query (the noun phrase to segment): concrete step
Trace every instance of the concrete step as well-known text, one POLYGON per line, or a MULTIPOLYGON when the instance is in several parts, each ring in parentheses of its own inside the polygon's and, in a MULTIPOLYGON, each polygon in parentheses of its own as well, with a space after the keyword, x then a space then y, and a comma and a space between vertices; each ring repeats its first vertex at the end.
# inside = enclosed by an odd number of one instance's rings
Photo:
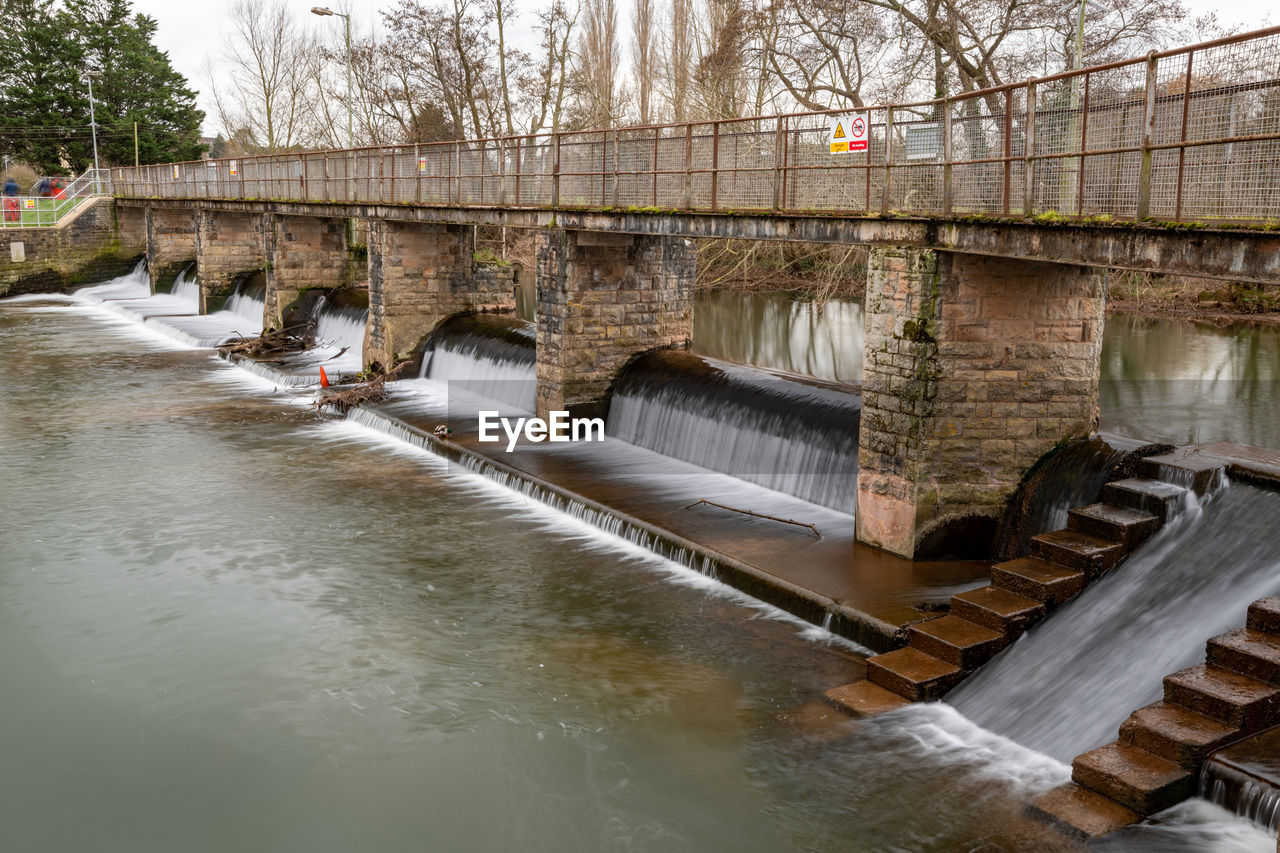
POLYGON ((992 583, 997 587, 1040 602, 1050 607, 1059 605, 1082 590, 1087 579, 1083 572, 1063 567, 1035 557, 1026 557, 998 564, 992 567, 992 583))
POLYGON ((1256 679, 1214 666, 1200 664, 1165 677, 1164 682, 1164 702, 1181 706, 1248 732, 1253 732, 1264 726, 1273 725, 1280 708, 1280 689, 1256 679))
POLYGON ((1239 731, 1235 727, 1180 706, 1162 702, 1156 702, 1135 711, 1120 727, 1119 743, 1140 748, 1189 770, 1196 770, 1207 755, 1239 737, 1239 731))
POLYGON ((1280 637, 1244 627, 1210 639, 1207 644, 1206 663, 1275 685, 1280 685, 1280 637))
POLYGON ((959 667, 911 647, 907 647, 868 658, 866 662, 867 676, 869 681, 889 691, 912 701, 926 701, 940 698, 963 677, 963 673, 959 667))
POLYGON ((911 704, 908 700, 869 681, 862 680, 828 690, 822 695, 826 702, 846 713, 856 717, 868 717, 911 704))
POLYGON ((1253 630, 1280 636, 1280 596, 1257 600, 1249 606, 1246 626, 1253 630))
POLYGON ((1109 483, 1103 486, 1101 497, 1104 502, 1152 514, 1167 522, 1181 511, 1186 490, 1179 486, 1155 480, 1140 478, 1133 478, 1109 483))
POLYGON ((1195 773, 1137 747, 1112 743, 1078 756, 1073 763, 1072 779, 1077 783, 1109 798, 1128 809, 1143 815, 1151 815, 1187 798, 1194 792, 1195 773))
POLYGON ((1045 605, 1038 601, 995 586, 987 586, 952 596, 950 614, 1001 633, 1011 639, 1022 633, 1032 624, 1042 618, 1046 611, 1045 605))
POLYGON ((1074 530, 1065 529, 1037 535, 1031 538, 1030 545, 1031 555, 1095 576, 1116 564, 1126 555, 1126 550, 1119 542, 1094 536, 1074 530))
POLYGON ((912 625, 908 632, 908 642, 910 646, 963 669, 970 670, 984 663, 1001 650, 1007 641, 1003 633, 997 632, 954 615, 948 615, 912 625))
POLYGON ((1225 477, 1226 463, 1221 459, 1210 456, 1203 456, 1192 453, 1176 451, 1165 455, 1147 457, 1140 461, 1139 472, 1141 476, 1173 483, 1192 490, 1202 496, 1220 487, 1225 477))
POLYGON ((1068 528, 1104 539, 1119 542, 1127 549, 1132 549, 1155 533, 1163 523, 1160 517, 1150 513, 1106 503, 1099 503, 1070 510, 1068 514, 1068 528))
POLYGON ((1087 840, 1105 835, 1141 820, 1141 815, 1089 789, 1073 783, 1069 783, 1037 796, 1030 801, 1027 808, 1032 815, 1080 840, 1087 840))

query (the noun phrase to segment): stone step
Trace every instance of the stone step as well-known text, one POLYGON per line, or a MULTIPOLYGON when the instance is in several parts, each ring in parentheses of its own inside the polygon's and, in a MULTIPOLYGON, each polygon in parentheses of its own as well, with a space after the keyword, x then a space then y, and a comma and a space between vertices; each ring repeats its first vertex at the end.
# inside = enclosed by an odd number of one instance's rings
POLYGON ((1101 497, 1104 502, 1156 515, 1164 522, 1169 521, 1181 511, 1185 494, 1187 490, 1179 486, 1155 480, 1140 478, 1133 478, 1107 483, 1103 488, 1101 497))
POLYGON ((1120 727, 1120 743, 1140 748, 1189 770, 1195 770, 1208 754, 1239 737, 1239 729, 1184 707, 1163 702, 1156 702, 1135 711, 1120 727))
POLYGON ((1128 549, 1132 549, 1156 532, 1163 523, 1160 517, 1150 513, 1106 503, 1097 503, 1084 507, 1070 510, 1068 514, 1068 528, 1100 538, 1118 542, 1128 549))
POLYGON ((1080 840, 1087 840, 1100 837, 1142 819, 1141 815, 1089 789, 1072 782, 1034 797, 1027 806, 1032 815, 1080 840))
POLYGON ((1280 636, 1280 596, 1257 600, 1249 606, 1246 626, 1253 630, 1280 636))
POLYGON ((908 630, 908 642, 910 646, 963 669, 970 670, 984 663, 1001 650, 1007 641, 1003 634, 966 620, 952 614, 915 624, 908 630))
POLYGON ((869 681, 862 680, 828 690, 822 695, 825 701, 844 712, 856 717, 868 717, 911 704, 908 700, 869 681))
POLYGON ((1032 624, 1042 618, 1046 611, 1045 605, 1038 601, 995 586, 987 586, 952 596, 950 614, 1001 633, 1011 639, 1025 631, 1032 624))
POLYGON ((893 693, 913 701, 925 701, 938 699, 959 681, 963 675, 962 670, 957 666, 927 654, 915 648, 907 647, 868 658, 866 662, 867 676, 869 681, 893 693))
POLYGON ((1275 685, 1280 685, 1280 637, 1244 627, 1210 639, 1207 644, 1206 663, 1275 685))
POLYGON ((1073 781, 1102 795, 1139 814, 1151 815, 1187 798, 1194 792, 1195 773, 1137 747, 1112 743, 1078 756, 1073 762, 1072 777, 1073 781))
POLYGON ((1205 664, 1200 664, 1164 677, 1164 698, 1166 703, 1175 704, 1249 732, 1274 723, 1276 713, 1280 710, 1280 689, 1261 681, 1227 670, 1205 664))
POLYGON ((1086 581, 1086 574, 1034 557, 1026 557, 998 564, 992 567, 992 583, 997 587, 1040 602, 1050 607, 1058 606, 1082 590, 1086 581))
POLYGON ((1218 458, 1183 452, 1176 452, 1169 454, 1147 457, 1141 460, 1139 467, 1140 476, 1165 481, 1190 489, 1202 496, 1220 487, 1224 480, 1226 463, 1218 458))
POLYGON ((1066 529, 1037 535, 1031 538, 1030 545, 1031 555, 1066 567, 1084 572, 1092 577, 1115 565, 1126 555, 1126 550, 1121 544, 1113 540, 1104 539, 1074 530, 1066 529))

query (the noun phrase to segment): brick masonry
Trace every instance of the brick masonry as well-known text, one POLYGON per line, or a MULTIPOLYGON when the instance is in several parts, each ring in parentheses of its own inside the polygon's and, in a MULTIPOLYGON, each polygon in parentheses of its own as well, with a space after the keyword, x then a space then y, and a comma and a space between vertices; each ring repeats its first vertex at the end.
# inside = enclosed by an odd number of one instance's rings
POLYGON ((387 368, 399 361, 418 357, 426 337, 447 317, 469 311, 515 312, 514 267, 478 266, 474 259, 474 228, 465 226, 402 222, 375 219, 368 221, 369 320, 362 360, 367 367, 376 363, 387 368))
POLYGON ((607 398, 608 389, 625 363, 639 353, 662 347, 689 347, 692 335, 694 279, 696 256, 692 243, 684 238, 548 229, 538 234, 536 270, 537 308, 537 411, 542 417, 552 410, 587 410, 601 405, 607 398))
POLYGON ((55 227, 8 229, 0 230, 0 297, 25 293, 61 291, 73 285, 106 280, 130 271, 145 251, 145 239, 135 220, 130 222, 136 227, 127 230, 117 225, 115 205, 112 200, 103 198, 87 201, 55 227))
POLYGON ((230 294, 236 282, 246 275, 265 270, 267 245, 270 226, 268 214, 227 213, 203 209, 196 212, 195 246, 196 250, 197 278, 200 288, 200 314, 216 311, 230 294))
POLYGON ((303 290, 310 288, 332 288, 351 283, 349 273, 346 221, 342 219, 311 217, 270 215, 264 313, 264 326, 280 328, 286 308, 295 301, 303 290))
POLYGON ((196 210, 182 210, 147 208, 143 212, 148 271, 152 290, 169 286, 185 267, 197 260, 197 245, 196 210))
POLYGON ((1081 267, 916 249, 878 248, 871 252, 866 303, 866 345, 859 462, 857 533, 860 540, 905 556, 916 556, 926 536, 935 543, 952 531, 990 528, 965 521, 998 518, 1026 471, 1059 441, 1089 433, 1097 424, 1099 372, 1106 282, 1104 273, 1081 267))

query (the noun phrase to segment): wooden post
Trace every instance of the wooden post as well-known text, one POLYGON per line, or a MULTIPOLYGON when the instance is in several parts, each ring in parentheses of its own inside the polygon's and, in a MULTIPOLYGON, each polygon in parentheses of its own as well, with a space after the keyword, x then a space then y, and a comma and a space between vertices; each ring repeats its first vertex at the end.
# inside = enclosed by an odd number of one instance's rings
POLYGON ((1142 132, 1142 145, 1136 217, 1139 222, 1148 217, 1150 210, 1151 186, 1153 153, 1151 146, 1153 142, 1158 78, 1158 60, 1154 51, 1150 51, 1147 60, 1146 87, 1146 99, 1142 132))
MULTIPOLYGON (((1187 131, 1191 93, 1194 52, 1189 50, 1185 75, 1183 97, 1183 106, 1181 122, 1180 141, 1185 143, 1187 138, 1187 131)), ((1186 146, 1182 145, 1179 149, 1179 161, 1176 191, 1175 210, 1174 221, 1181 220, 1181 215, 1183 196, 1183 180, 1185 165, 1186 146)))
POLYGON ((560 206, 561 186, 560 176, 561 168, 561 134, 557 132, 553 134, 552 140, 553 146, 552 202, 552 207, 556 207, 560 206))

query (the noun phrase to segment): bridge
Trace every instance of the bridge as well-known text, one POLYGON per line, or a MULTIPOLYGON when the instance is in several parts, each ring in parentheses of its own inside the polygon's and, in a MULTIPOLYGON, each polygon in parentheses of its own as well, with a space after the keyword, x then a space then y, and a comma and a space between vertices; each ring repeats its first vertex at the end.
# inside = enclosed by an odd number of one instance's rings
POLYGON ((480 273, 475 262, 472 225, 536 229, 538 410, 584 410, 606 404, 610 385, 626 361, 649 348, 689 346, 693 320, 694 239, 717 237, 868 244, 870 252, 857 523, 859 539, 907 557, 994 522, 1027 469, 1060 441, 1087 433, 1096 425, 1101 344, 1108 276, 1114 269, 1179 274, 1270 284, 1280 283, 1280 27, 1235 37, 944 99, 845 111, 840 117, 865 127, 865 144, 852 151, 833 151, 830 113, 810 113, 255 157, 112 169, 111 178, 121 238, 145 243, 153 281, 194 260, 204 305, 214 304, 247 272, 266 271, 266 323, 279 325, 285 309, 305 288, 338 286, 352 279, 349 220, 366 223, 370 315, 363 362, 385 366, 415 354, 435 325, 459 311, 512 308, 511 281, 480 273))

